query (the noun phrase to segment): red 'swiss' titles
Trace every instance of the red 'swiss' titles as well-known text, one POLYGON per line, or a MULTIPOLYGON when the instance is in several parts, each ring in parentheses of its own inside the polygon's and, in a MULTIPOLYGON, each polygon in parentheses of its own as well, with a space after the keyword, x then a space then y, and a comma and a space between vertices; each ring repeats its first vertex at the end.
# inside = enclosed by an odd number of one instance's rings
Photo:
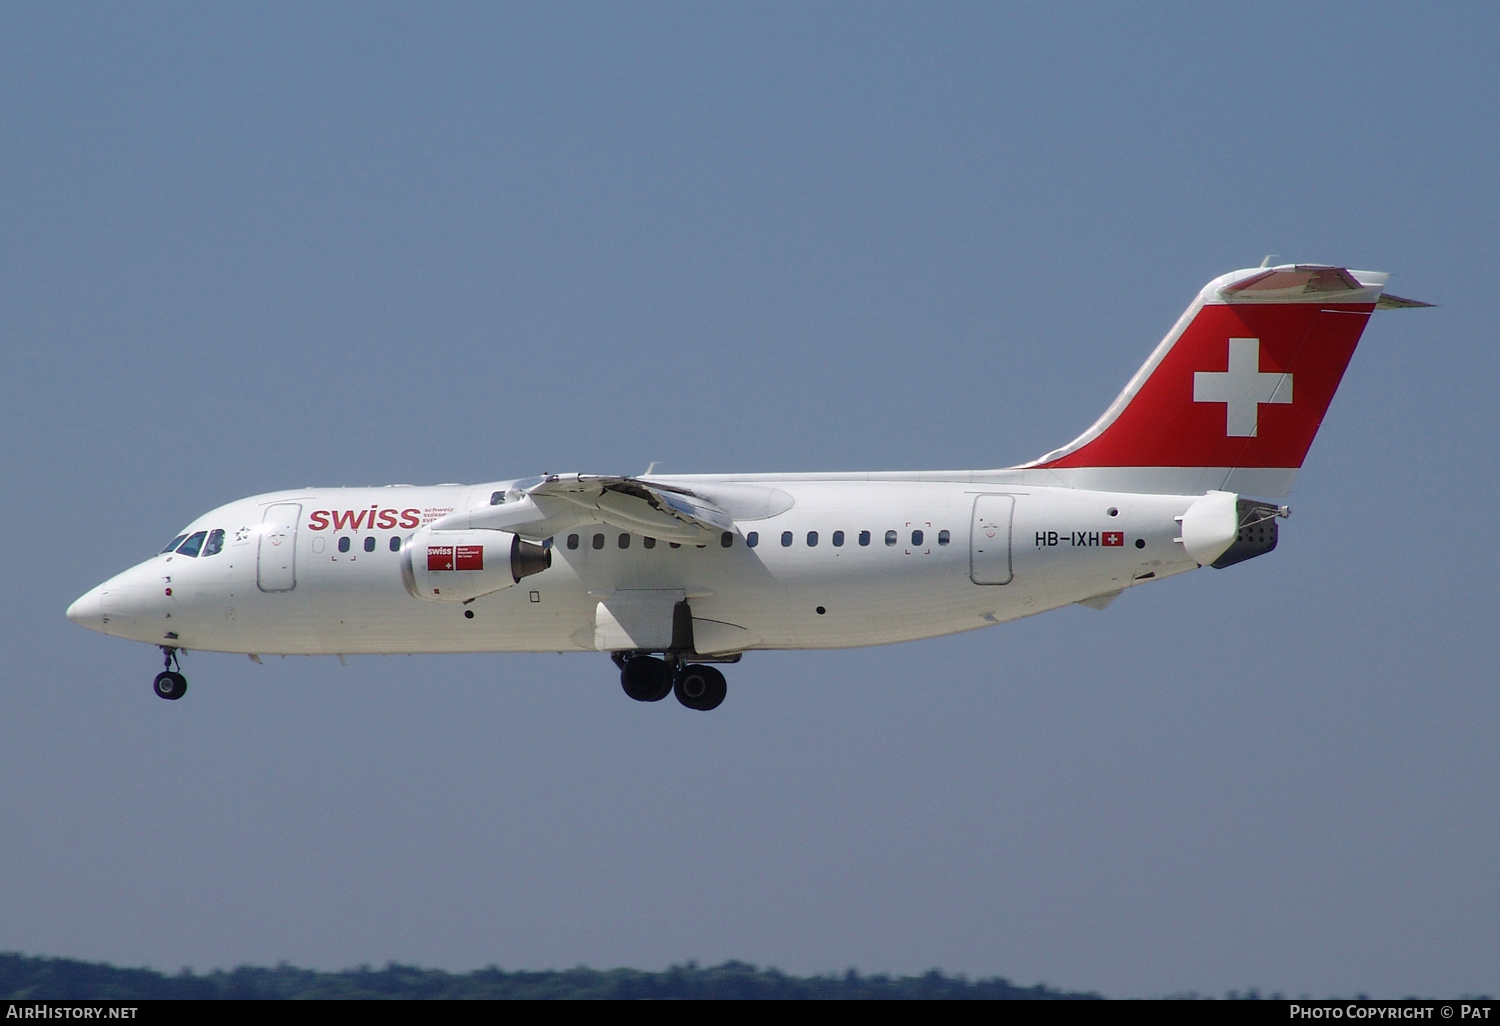
POLYGON ((319 531, 331 528, 335 530, 368 530, 413 529, 419 526, 421 521, 421 510, 413 508, 398 510, 373 506, 368 509, 355 510, 315 511, 309 515, 308 530, 319 531))

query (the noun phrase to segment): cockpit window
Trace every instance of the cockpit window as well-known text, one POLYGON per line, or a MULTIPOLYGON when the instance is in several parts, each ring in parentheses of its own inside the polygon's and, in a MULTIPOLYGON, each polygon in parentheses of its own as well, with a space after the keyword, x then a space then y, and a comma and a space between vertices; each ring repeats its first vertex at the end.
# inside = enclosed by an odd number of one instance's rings
POLYGON ((177 550, 178 555, 193 557, 197 557, 207 535, 207 531, 200 531, 190 536, 177 550))
POLYGON ((205 546, 201 554, 204 558, 210 556, 217 554, 222 550, 225 536, 225 531, 221 529, 215 529, 210 532, 205 546))
POLYGON ((177 548, 187 536, 185 533, 177 536, 166 546, 161 550, 161 554, 171 552, 177 548))

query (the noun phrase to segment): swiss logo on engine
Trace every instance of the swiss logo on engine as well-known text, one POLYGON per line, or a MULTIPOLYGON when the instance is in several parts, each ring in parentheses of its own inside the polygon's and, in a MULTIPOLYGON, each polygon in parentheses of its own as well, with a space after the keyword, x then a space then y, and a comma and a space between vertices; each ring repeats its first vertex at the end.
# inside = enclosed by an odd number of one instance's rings
POLYGON ((459 545, 455 546, 429 546, 427 550, 427 571, 474 571, 483 570, 483 545, 459 545))

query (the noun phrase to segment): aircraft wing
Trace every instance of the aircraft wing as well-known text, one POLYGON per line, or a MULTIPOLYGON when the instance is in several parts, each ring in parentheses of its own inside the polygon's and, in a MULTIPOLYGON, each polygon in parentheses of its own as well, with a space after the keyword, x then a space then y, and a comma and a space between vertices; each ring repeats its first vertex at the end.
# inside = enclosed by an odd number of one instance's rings
POLYGON ((707 544, 725 531, 735 531, 733 518, 715 503, 689 490, 631 477, 572 474, 549 476, 539 482, 517 490, 499 494, 493 505, 447 515, 432 525, 435 529, 504 529, 528 538, 544 538, 584 524, 601 522, 620 529, 668 541, 689 544, 707 544))
POLYGON ((605 523, 670 540, 680 540, 672 535, 688 534, 691 541, 700 541, 700 534, 714 534, 735 530, 732 518, 715 504, 685 488, 647 482, 639 478, 575 475, 561 476, 555 475, 527 490, 532 499, 554 497, 595 512, 605 523))

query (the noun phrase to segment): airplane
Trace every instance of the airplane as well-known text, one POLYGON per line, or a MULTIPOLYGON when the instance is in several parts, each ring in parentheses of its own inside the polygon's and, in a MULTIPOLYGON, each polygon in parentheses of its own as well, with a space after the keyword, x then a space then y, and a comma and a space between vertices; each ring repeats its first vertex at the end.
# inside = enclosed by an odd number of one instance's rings
POLYGON ((156 695, 175 701, 187 692, 178 653, 191 650, 263 655, 591 650, 611 655, 627 697, 649 703, 673 694, 687 709, 713 710, 728 693, 721 666, 757 650, 843 648, 929 638, 980 628, 1076 603, 1102 609, 1127 589, 1206 566, 1223 568, 1274 550, 1288 493, 1373 310, 1432 305, 1385 294, 1387 275, 1323 264, 1263 265, 1217 277, 1203 289, 1102 416, 1075 440, 1026 464, 978 471, 619 476, 558 473, 481 484, 290 490, 251 497, 219 507, 188 524, 160 553, 88 591, 67 609, 69 619, 93 630, 158 646, 166 664, 153 682, 156 695))

